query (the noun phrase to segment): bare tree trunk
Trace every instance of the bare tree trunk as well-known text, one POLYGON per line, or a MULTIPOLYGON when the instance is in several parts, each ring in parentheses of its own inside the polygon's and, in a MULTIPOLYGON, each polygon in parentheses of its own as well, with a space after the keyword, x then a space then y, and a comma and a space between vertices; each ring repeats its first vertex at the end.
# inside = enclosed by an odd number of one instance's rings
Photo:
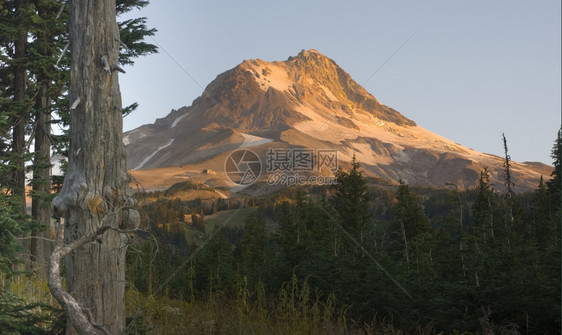
MULTIPOLYGON (((125 254, 127 247, 126 234, 118 232, 118 228, 136 228, 139 220, 138 213, 130 208, 135 202, 128 194, 128 180, 125 158, 126 154, 122 139, 122 107, 117 72, 112 70, 112 66, 118 64, 119 33, 116 21, 115 0, 75 0, 70 2, 70 36, 72 53, 70 87, 71 112, 69 165, 61 193, 51 202, 55 217, 65 217, 64 235, 66 245, 94 232, 104 225, 115 229, 106 229, 98 238, 73 251, 66 258, 67 282, 70 293, 91 318, 90 322, 100 325, 113 334, 120 334, 124 329, 125 254)), ((67 334, 75 334, 75 330, 68 324, 67 334)))

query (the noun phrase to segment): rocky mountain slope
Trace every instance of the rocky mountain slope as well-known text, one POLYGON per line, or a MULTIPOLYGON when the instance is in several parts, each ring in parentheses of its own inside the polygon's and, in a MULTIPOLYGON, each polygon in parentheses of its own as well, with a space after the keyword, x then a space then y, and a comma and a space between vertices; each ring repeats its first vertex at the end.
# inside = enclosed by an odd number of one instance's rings
MULTIPOLYGON (((211 169, 217 172, 213 179, 224 178, 225 161, 229 153, 238 148, 250 148, 265 161, 269 149, 299 148, 335 150, 341 167, 355 155, 367 174, 394 183, 401 179, 411 184, 442 187, 449 182, 466 188, 474 186, 482 169, 488 166, 492 182, 500 189, 502 184, 503 158, 475 151, 424 129, 397 111, 381 103, 352 79, 349 75, 333 61, 315 50, 303 51, 283 62, 268 62, 258 59, 245 61, 234 68, 219 75, 190 106, 174 110, 164 118, 125 133, 124 140, 128 149, 128 169, 137 170, 177 167, 191 173, 205 169, 211 169)), ((543 164, 512 162, 512 175, 517 191, 535 189, 541 174, 548 178, 551 167, 543 164)))

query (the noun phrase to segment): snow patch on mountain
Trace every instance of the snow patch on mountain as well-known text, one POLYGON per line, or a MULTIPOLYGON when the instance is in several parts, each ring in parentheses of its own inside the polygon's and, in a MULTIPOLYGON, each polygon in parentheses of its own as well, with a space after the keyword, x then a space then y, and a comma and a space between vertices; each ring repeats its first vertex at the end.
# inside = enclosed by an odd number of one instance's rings
POLYGON ((128 145, 131 141, 131 136, 136 133, 139 132, 139 135, 135 137, 133 141, 136 141, 145 136, 147 135, 145 134, 139 130, 134 130, 130 132, 125 136, 123 137, 123 141, 124 145, 128 145))
POLYGON ((186 112, 186 113, 176 118, 172 123, 170 127, 170 128, 174 128, 178 123, 180 121, 184 118, 190 113, 188 112, 186 112))
POLYGON ((174 141, 174 139, 170 139, 165 145, 158 147, 156 151, 155 151, 147 157, 136 167, 132 170, 136 170, 140 169, 151 159, 160 151, 171 145, 174 141))
POLYGON ((243 143, 240 146, 240 148, 255 146, 267 143, 273 142, 273 139, 270 139, 262 137, 249 134, 241 133, 240 134, 244 139, 243 143))

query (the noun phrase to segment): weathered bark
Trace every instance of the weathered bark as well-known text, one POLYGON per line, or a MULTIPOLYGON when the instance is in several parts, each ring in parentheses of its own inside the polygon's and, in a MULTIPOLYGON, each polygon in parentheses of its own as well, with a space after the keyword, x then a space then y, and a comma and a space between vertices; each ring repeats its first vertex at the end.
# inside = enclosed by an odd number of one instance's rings
POLYGON ((83 309, 77 300, 71 295, 63 289, 62 282, 60 275, 60 263, 63 258, 73 251, 88 243, 93 241, 109 229, 109 226, 103 226, 99 228, 94 232, 84 236, 77 240, 75 240, 69 244, 64 244, 63 240, 64 228, 64 219, 60 219, 63 223, 57 230, 57 237, 54 250, 49 260, 48 273, 48 286, 53 295, 64 309, 70 321, 79 334, 96 335, 109 332, 104 326, 94 323, 91 319, 91 315, 87 309, 83 309))
MULTIPOLYGON (((71 107, 69 165, 61 193, 51 202, 54 217, 65 217, 64 235, 66 245, 98 230, 103 224, 115 228, 132 228, 138 225, 138 212, 127 208, 135 204, 128 194, 128 179, 126 171, 125 150, 122 140, 122 129, 121 100, 117 72, 111 70, 118 61, 119 35, 115 14, 115 0, 76 0, 70 2, 71 71, 69 96, 71 107)), ((69 292, 86 312, 92 316, 92 322, 101 325, 113 334, 120 334, 124 328, 125 253, 127 246, 126 234, 120 233, 114 229, 107 229, 101 237, 71 252, 65 259, 69 292)), ((74 334, 75 330, 68 324, 66 334, 74 334)))

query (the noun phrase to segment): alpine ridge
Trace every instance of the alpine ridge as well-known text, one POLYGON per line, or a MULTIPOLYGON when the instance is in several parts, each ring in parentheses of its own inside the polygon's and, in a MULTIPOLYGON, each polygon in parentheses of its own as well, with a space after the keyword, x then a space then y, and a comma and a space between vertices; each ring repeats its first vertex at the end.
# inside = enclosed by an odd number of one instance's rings
MULTIPOLYGON (((208 182, 218 184, 223 180, 224 163, 229 153, 238 148, 249 148, 265 160, 267 150, 273 148, 297 148, 337 150, 339 165, 344 166, 355 155, 367 175, 392 183, 402 180, 413 185, 443 187, 448 182, 464 188, 474 187, 481 172, 486 166, 491 174, 491 180, 498 189, 503 185, 503 158, 475 151, 424 129, 392 108, 381 103, 332 60, 315 50, 302 50, 298 55, 283 61, 246 60, 237 66, 217 76, 190 106, 172 110, 166 117, 124 133, 124 139, 128 153, 128 168, 139 173, 143 170, 165 168, 174 173, 171 179, 176 182, 188 179, 208 168, 218 172, 208 182)), ((550 176, 551 167, 540 163, 511 163, 512 178, 518 191, 535 190, 541 175, 550 176)))

